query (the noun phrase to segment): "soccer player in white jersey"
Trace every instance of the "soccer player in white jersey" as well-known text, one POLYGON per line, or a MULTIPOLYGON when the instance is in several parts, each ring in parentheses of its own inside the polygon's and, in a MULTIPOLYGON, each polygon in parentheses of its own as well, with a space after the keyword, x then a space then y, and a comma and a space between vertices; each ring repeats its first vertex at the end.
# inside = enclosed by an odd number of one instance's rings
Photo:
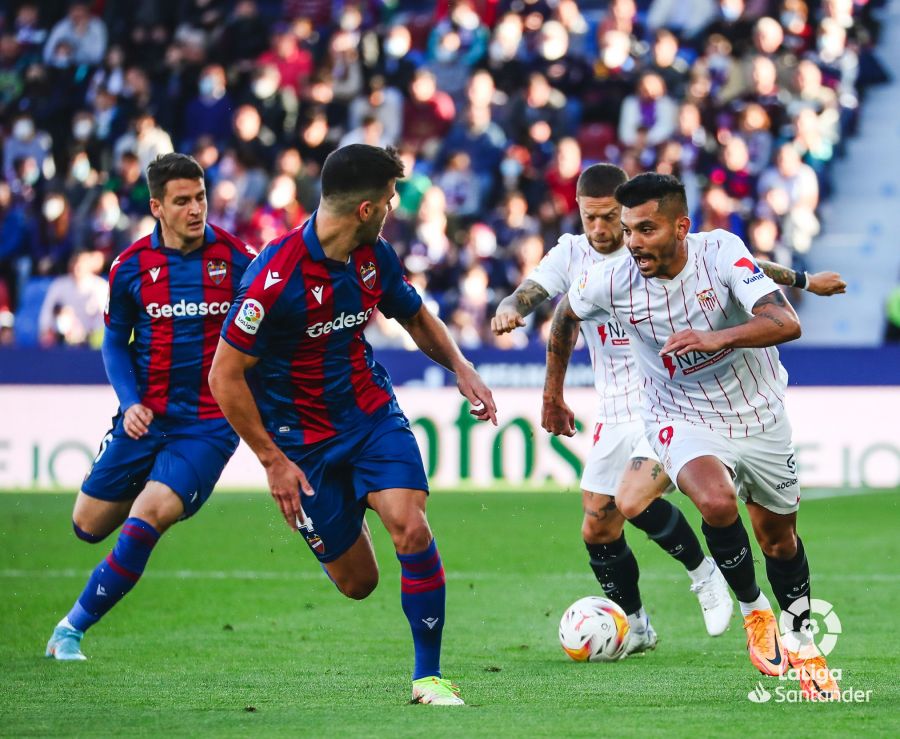
MULTIPOLYGON (((614 318, 602 322, 582 324, 582 333, 591 356, 599 402, 593 425, 593 444, 584 468, 581 484, 584 515, 582 533, 591 567, 605 594, 625 610, 630 626, 626 654, 654 649, 658 638, 641 603, 638 564, 623 531, 625 519, 616 506, 616 493, 624 488, 636 488, 633 497, 649 495, 653 511, 632 521, 640 528, 646 518, 664 523, 652 538, 687 569, 701 603, 707 631, 716 636, 727 628, 734 607, 725 582, 711 558, 705 558, 699 540, 681 512, 660 496, 670 484, 644 435, 640 412, 639 377, 625 332, 614 318)), ((624 171, 612 164, 596 164, 584 170, 577 183, 577 197, 584 235, 564 234, 513 294, 500 302, 491 327, 498 336, 525 324, 524 319, 538 304, 567 291, 591 265, 625 258, 619 205, 613 196, 616 188, 628 179, 624 171)), ((557 425, 568 409, 545 398, 543 423, 545 427, 557 425)))
POLYGON ((644 173, 617 188, 625 242, 632 259, 611 260, 589 269, 559 304, 551 327, 545 395, 559 395, 581 319, 600 321, 616 318, 629 335, 642 379, 644 398, 642 410, 649 440, 671 478, 700 510, 708 548, 740 603, 751 661, 763 674, 781 676, 789 666, 797 668, 803 692, 814 700, 837 698, 839 689, 806 629, 809 617, 810 569, 795 527, 800 496, 790 426, 783 403, 787 377, 774 346, 800 336, 800 321, 773 281, 764 274, 739 238, 724 230, 691 234, 684 187, 674 176, 644 173), (770 586, 790 625, 783 645, 774 611, 757 585, 749 540, 737 511, 737 496, 744 500, 765 561, 770 586))
MULTIPOLYGON (((581 480, 584 515, 582 534, 593 570, 605 593, 628 613, 631 629, 627 652, 642 651, 655 644, 656 636, 644 612, 638 585, 639 567, 625 541, 623 508, 634 523, 685 566, 693 581, 691 588, 699 597, 707 630, 716 636, 726 629, 733 609, 726 585, 712 560, 704 558, 698 539, 677 508, 659 498, 671 484, 644 435, 640 412, 640 378, 626 333, 614 318, 602 323, 584 322, 580 328, 591 357, 599 403, 592 427, 593 442, 581 480)), ((613 164, 594 164, 583 171, 577 183, 577 198, 584 234, 563 234, 558 243, 510 296, 501 301, 491 324, 498 336, 525 325, 525 317, 544 302, 566 292, 588 267, 601 261, 626 257, 619 206, 614 197, 614 189, 626 181, 628 175, 613 164)), ((562 398, 544 398, 543 426, 552 433, 574 435, 574 415, 562 398)), ((834 272, 809 276, 809 289, 822 295, 841 291, 844 285, 834 272)), ((797 276, 789 269, 773 263, 762 263, 763 269, 783 284, 794 284, 797 276)))

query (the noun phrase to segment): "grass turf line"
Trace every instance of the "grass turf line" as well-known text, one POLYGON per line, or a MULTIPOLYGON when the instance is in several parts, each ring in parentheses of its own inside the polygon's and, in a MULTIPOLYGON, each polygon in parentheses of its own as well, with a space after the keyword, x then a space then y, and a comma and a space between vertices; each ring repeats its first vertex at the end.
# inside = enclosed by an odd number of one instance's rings
MULTIPOLYGON (((443 672, 461 686, 468 708, 446 709, 407 705, 412 649, 399 601, 398 567, 380 523, 370 520, 382 569, 382 584, 366 602, 351 602, 336 594, 299 538, 281 522, 273 503, 261 495, 214 496, 198 516, 166 533, 138 587, 84 639, 88 663, 62 664, 41 658, 48 634, 79 593, 90 570, 112 545, 112 538, 92 548, 74 539, 70 526, 71 496, 28 493, 0 495, 0 583, 6 598, 0 613, 0 735, 138 735, 283 736, 314 732, 321 736, 648 736, 755 736, 799 728, 818 736, 899 734, 896 638, 885 627, 884 615, 896 611, 899 543, 892 529, 900 504, 897 492, 810 501, 800 509, 800 528, 813 568, 813 596, 832 601, 844 627, 829 665, 844 669, 843 686, 873 691, 872 702, 841 705, 752 704, 746 697, 760 679, 770 691, 780 682, 757 675, 745 656, 739 620, 719 639, 706 637, 700 612, 682 569, 632 528, 627 535, 641 566, 644 603, 661 638, 655 653, 611 665, 571 663, 559 648, 555 631, 563 609, 578 597, 599 592, 579 537, 581 513, 578 493, 516 495, 483 492, 433 495, 428 512, 448 573, 448 623, 444 638, 443 672)), ((696 526, 697 514, 684 499, 675 498, 696 526)), ((757 549, 757 576, 764 585, 764 567, 757 549)))

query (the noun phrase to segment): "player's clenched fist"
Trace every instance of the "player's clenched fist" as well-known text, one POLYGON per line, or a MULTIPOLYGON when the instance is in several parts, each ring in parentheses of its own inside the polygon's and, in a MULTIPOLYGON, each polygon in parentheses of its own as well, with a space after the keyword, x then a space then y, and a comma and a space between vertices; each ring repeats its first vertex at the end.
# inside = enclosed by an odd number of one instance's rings
POLYGON ((153 411, 147 407, 139 403, 135 403, 124 412, 123 427, 130 438, 134 439, 138 439, 147 433, 154 417, 153 411))
POLYGON ((576 431, 574 423, 574 413, 566 403, 562 400, 544 398, 542 405, 542 426, 545 430, 554 435, 564 435, 569 437, 574 436, 576 431))
POLYGON ((498 336, 510 332, 519 327, 525 327, 525 320, 517 311, 513 310, 498 309, 496 314, 491 321, 491 328, 494 334, 498 336))
POLYGON ((838 273, 826 271, 808 275, 808 281, 807 290, 817 295, 826 296, 845 293, 847 284, 838 273))

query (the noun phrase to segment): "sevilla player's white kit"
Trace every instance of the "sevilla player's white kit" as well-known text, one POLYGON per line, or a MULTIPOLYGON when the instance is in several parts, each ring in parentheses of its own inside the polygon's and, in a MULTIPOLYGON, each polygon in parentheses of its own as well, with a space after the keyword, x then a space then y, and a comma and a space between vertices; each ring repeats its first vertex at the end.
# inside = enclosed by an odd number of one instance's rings
POLYGON ((752 500, 779 514, 796 510, 799 496, 790 426, 783 406, 787 376, 774 347, 725 349, 715 353, 689 352, 683 357, 658 355, 669 336, 685 329, 718 330, 745 323, 752 317, 752 308, 759 299, 779 288, 764 274, 739 238, 721 229, 687 236, 687 264, 674 279, 643 278, 632 258, 610 261, 591 268, 569 291, 570 306, 581 319, 594 321, 617 320, 630 338, 640 372, 643 395, 642 412, 649 439, 673 481, 687 461, 710 454, 722 460, 735 476, 739 495, 746 500, 752 500))
MULTIPOLYGON (((590 355, 599 401, 593 424, 593 444, 587 459, 580 486, 587 491, 614 495, 626 464, 631 457, 658 458, 647 442, 641 417, 640 377, 631 349, 631 342, 620 323, 613 316, 607 316, 603 321, 585 321, 580 328, 590 355)), ((564 234, 533 271, 525 278, 539 284, 551 298, 568 291, 592 265, 616 261, 631 260, 624 247, 609 255, 600 254, 590 244, 585 235, 564 234)))

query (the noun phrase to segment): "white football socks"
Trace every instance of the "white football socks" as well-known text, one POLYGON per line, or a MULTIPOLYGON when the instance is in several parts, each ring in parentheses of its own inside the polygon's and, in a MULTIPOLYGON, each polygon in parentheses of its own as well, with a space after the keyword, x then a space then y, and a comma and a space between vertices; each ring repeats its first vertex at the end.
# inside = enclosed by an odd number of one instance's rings
POLYGON ((713 575, 716 566, 714 560, 710 557, 705 557, 699 566, 692 570, 688 570, 688 574, 691 579, 693 584, 697 584, 707 579, 713 575))
POLYGON ((747 603, 739 601, 739 604, 741 612, 744 617, 748 616, 753 610, 771 610, 771 605, 764 593, 761 590, 759 596, 754 601, 747 603))

